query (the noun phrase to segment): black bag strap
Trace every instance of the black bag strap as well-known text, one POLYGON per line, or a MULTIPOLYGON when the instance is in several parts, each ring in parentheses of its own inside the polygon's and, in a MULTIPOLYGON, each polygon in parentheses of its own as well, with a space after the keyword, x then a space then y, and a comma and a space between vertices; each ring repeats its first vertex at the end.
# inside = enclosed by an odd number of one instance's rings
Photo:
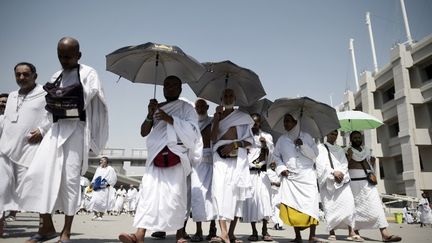
MULTIPOLYGON (((56 87, 59 87, 60 83, 61 79, 62 81, 63 72, 61 73, 60 74, 53 83, 56 87)), ((80 73, 80 65, 78 65, 77 70, 77 74, 79 83, 81 84, 80 73)))
POLYGON ((330 163, 332 169, 334 169, 334 167, 330 153, 328 146, 324 143, 324 147, 325 146, 327 150, 330 163))

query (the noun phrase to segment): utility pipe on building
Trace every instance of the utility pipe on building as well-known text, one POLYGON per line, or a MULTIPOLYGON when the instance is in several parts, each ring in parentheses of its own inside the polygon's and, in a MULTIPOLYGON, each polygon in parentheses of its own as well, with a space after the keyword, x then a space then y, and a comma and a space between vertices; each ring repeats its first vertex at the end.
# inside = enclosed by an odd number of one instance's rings
POLYGON ((366 12, 366 24, 368 28, 369 36, 371 45, 373 61, 374 69, 374 74, 378 72, 378 66, 375 49, 373 34, 371 24, 370 16, 370 12, 366 12))
POLYGON ((405 5, 404 0, 400 0, 401 8, 404 22, 405 28, 407 39, 407 44, 410 45, 413 43, 413 42, 410 31, 407 15, 405 5))
POLYGON ((353 69, 356 85, 356 91, 359 91, 359 83, 358 79, 356 63, 354 49, 354 44, 353 46, 354 39, 350 37, 349 48, 351 55, 352 59, 353 69))

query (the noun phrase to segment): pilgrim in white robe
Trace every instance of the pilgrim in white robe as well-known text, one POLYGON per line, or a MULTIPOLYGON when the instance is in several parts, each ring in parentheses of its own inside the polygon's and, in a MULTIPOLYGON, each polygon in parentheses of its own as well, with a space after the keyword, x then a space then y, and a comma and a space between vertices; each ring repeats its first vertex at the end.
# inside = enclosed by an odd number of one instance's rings
POLYGON ((118 188, 116 192, 116 199, 114 209, 113 211, 119 214, 123 211, 124 207, 125 200, 127 193, 127 191, 123 188, 118 188))
MULTIPOLYGON (((191 199, 192 217, 195 222, 203 222, 213 220, 215 219, 215 213, 213 208, 211 186, 212 182, 213 168, 213 156, 211 148, 203 148, 203 154, 201 163, 194 165, 192 169, 191 178, 191 199)), ((208 116, 204 119, 198 121, 201 133, 206 127, 211 126, 212 118, 208 116)))
POLYGON ((317 147, 312 137, 308 134, 304 132, 299 132, 299 122, 291 131, 281 136, 277 141, 273 155, 277 166, 276 171, 279 176, 282 171, 289 170, 288 177, 282 177, 280 192, 280 197, 281 203, 285 205, 284 209, 289 210, 293 209, 302 214, 310 216, 311 220, 301 225, 294 221, 305 218, 304 217, 293 213, 288 215, 288 219, 281 217, 285 224, 297 227, 306 227, 312 224, 318 224, 319 216, 319 197, 316 179, 316 172, 314 168, 315 160, 318 153, 317 147), (297 139, 297 135, 303 141, 303 145, 297 147, 293 142, 297 139))
POLYGON ((266 166, 267 169, 270 165, 270 164, 274 147, 272 136, 268 133, 259 130, 259 134, 253 136, 254 142, 248 150, 248 158, 251 177, 252 193, 252 197, 245 200, 243 208, 242 222, 259 222, 264 219, 268 220, 272 215, 272 209, 270 191, 271 184, 266 171, 260 171, 261 167, 266 166), (259 163, 254 163, 255 160, 259 159, 262 147, 260 137, 264 137, 266 141, 266 145, 268 149, 269 153, 266 159, 258 162, 259 163))
POLYGON ((213 173, 212 182, 213 204, 215 208, 216 216, 218 220, 232 220, 236 217, 242 217, 242 208, 244 201, 248 198, 252 197, 252 186, 250 177, 248 157, 246 148, 239 147, 237 158, 221 158, 217 152, 217 150, 220 146, 232 143, 236 141, 246 141, 253 145, 253 135, 251 129, 254 123, 250 115, 238 110, 235 110, 219 122, 218 141, 213 146, 213 173), (219 140, 231 127, 236 127, 237 135, 237 140, 219 140))
MULTIPOLYGON (((80 81, 83 87, 84 95, 84 106, 86 117, 86 121, 80 121, 76 119, 61 119, 53 124, 44 137, 34 157, 26 175, 22 182, 18 188, 18 193, 21 199, 20 206, 22 210, 29 211, 38 212, 42 214, 50 214, 57 209, 63 211, 66 215, 73 216, 79 207, 80 173, 84 174, 87 170, 88 166, 88 153, 90 150, 97 155, 104 147, 108 138, 108 119, 107 108, 100 80, 96 71, 91 67, 81 64, 79 67, 80 81)), ((76 70, 72 70, 63 72, 63 76, 60 86, 67 86, 77 82, 78 76, 76 70)), ((53 74, 52 81, 55 81, 62 71, 53 74)))
POLYGON ((91 182, 92 184, 95 183, 96 178, 101 177, 101 178, 106 180, 109 185, 109 187, 101 188, 98 190, 94 190, 93 193, 92 198, 88 206, 89 210, 92 211, 97 212, 101 212, 103 213, 109 210, 109 198, 110 194, 109 192, 109 188, 114 186, 116 184, 117 180, 117 175, 113 167, 109 166, 104 167, 104 168, 100 166, 97 168, 95 173, 91 182))
POLYGON ((173 118, 173 126, 162 120, 155 120, 152 129, 147 137, 146 141, 148 154, 145 171, 142 180, 143 189, 139 191, 139 201, 134 219, 133 227, 142 228, 152 231, 174 231, 183 227, 187 212, 187 177, 191 172, 192 164, 201 162, 203 144, 198 123, 198 118, 195 110, 191 104, 183 100, 176 100, 168 103, 159 108, 165 112, 173 118), (180 163, 170 167, 158 167, 154 165, 153 161, 156 156, 166 145, 175 154, 180 157, 180 163))
POLYGON ((41 85, 37 84, 27 95, 19 95, 17 90, 10 93, 3 118, 3 131, 0 140, 0 164, 5 167, 11 167, 4 170, 13 174, 5 174, 2 180, 7 183, 11 182, 10 186, 0 193, 3 198, 13 199, 8 201, 9 203, 4 205, 5 210, 19 210, 17 203, 21 200, 16 193, 16 189, 24 177, 35 153, 41 143, 34 144, 30 144, 28 140, 31 131, 35 129, 39 130, 43 137, 51 125, 49 114, 45 109, 46 102, 45 97, 46 93, 43 89, 41 85))
POLYGON ((429 204, 429 202, 427 198, 420 198, 418 206, 419 204, 420 219, 420 223, 425 224, 432 224, 432 213, 431 208, 429 204))
POLYGON ((410 224, 414 223, 414 219, 412 213, 408 207, 404 207, 402 210, 403 214, 403 217, 405 221, 405 223, 410 224))
POLYGON ((129 211, 134 211, 136 210, 137 198, 138 190, 136 188, 132 188, 127 191, 128 210, 129 211))
POLYGON ((350 179, 348 171, 348 162, 346 158, 345 151, 339 146, 325 142, 325 144, 318 144, 319 154, 316 160, 316 168, 321 199, 323 205, 327 227, 329 231, 337 229, 347 229, 348 226, 354 228, 354 199, 350 185, 350 179), (341 171, 344 175, 343 180, 339 183, 336 182, 332 173, 335 171, 341 171), (329 158, 330 154, 333 166, 332 168, 329 158))
MULTIPOLYGON (((380 196, 376 186, 372 185, 365 179, 363 180, 352 180, 350 183, 351 188, 354 198, 355 205, 354 222, 354 230, 367 229, 386 228, 388 225, 380 196)), ((352 159, 356 161, 362 161, 365 159, 369 162, 371 156, 370 149, 366 147, 362 147, 362 152, 352 147, 353 154, 352 159)), ((351 179, 360 178, 365 178, 366 175, 363 169, 349 169, 349 174, 351 179)), ((349 148, 351 147, 346 147, 346 152, 349 148)), ((373 167, 369 164, 370 168, 373 167)))

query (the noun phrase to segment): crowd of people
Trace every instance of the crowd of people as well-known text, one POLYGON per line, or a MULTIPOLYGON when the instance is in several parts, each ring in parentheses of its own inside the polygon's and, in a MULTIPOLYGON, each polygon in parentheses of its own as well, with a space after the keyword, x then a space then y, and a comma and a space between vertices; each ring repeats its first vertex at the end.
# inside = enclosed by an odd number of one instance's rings
MULTIPOLYGON (((181 243, 208 240, 212 242, 241 242, 236 236, 236 226, 239 222, 251 224, 250 241, 273 241, 267 227, 270 220, 276 229, 282 229, 283 224, 294 227, 295 242, 302 242, 302 231, 309 228, 309 242, 321 242, 314 233, 320 220, 318 204, 322 204, 330 240, 337 240, 335 229, 347 229, 347 240, 361 242, 360 229, 379 229, 384 242, 400 241, 401 237, 390 234, 382 203, 373 177, 375 160, 370 150, 363 145, 362 133, 355 131, 350 134, 350 146, 343 148, 336 144, 338 131, 331 131, 321 143, 302 130, 299 114, 284 114, 285 133, 274 142, 271 134, 261 130, 263 119, 259 113, 248 114, 235 108, 236 93, 228 87, 221 90, 221 105, 217 106, 213 116, 208 115, 209 104, 201 98, 193 103, 181 98, 182 80, 175 76, 166 77, 163 86, 164 101, 160 102, 154 98, 149 100, 147 115, 140 128, 141 136, 145 137, 148 154, 140 188, 129 187, 128 192, 121 184, 116 190, 117 176, 107 157, 102 157, 89 187, 80 187, 81 174, 87 171, 88 150, 98 155, 108 139, 107 108, 101 83, 94 69, 78 62, 81 57, 78 40, 65 36, 58 42, 57 51, 62 70, 53 75, 51 82, 42 86, 36 83, 37 75, 35 66, 29 63, 18 63, 14 70, 19 89, 7 95, 0 95, 0 179, 0 210, 3 214, 0 230, 3 235, 4 211, 23 211, 40 213, 40 225, 37 232, 28 239, 27 243, 39 242, 59 237, 59 242, 70 242, 72 223, 76 212, 91 212, 94 220, 101 220, 105 213, 119 214, 125 212, 134 216, 133 225, 137 230, 133 233, 119 233, 120 242, 143 242, 148 230, 156 237, 165 237, 167 231, 176 231, 176 242, 181 243), (64 225, 58 237, 51 216, 57 209, 65 214, 64 225), (185 229, 189 216, 196 222, 196 231, 190 238, 185 229), (210 223, 208 235, 204 237, 202 222, 210 223), (256 227, 256 222, 262 222, 261 233, 256 227), (63 93, 69 95, 69 99, 62 99, 63 93)), ((431 218, 429 203, 426 198, 421 203, 423 218, 431 218)))

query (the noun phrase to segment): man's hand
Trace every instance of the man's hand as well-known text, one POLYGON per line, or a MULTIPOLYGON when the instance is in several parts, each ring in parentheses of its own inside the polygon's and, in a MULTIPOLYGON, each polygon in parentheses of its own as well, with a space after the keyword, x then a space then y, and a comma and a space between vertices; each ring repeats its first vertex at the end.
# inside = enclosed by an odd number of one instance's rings
POLYGON ((219 121, 221 119, 223 111, 223 106, 220 106, 220 105, 216 107, 214 115, 214 119, 217 119, 219 121))
POLYGON ((173 124, 173 118, 162 110, 163 109, 158 109, 156 113, 155 114, 155 119, 160 120, 162 120, 170 124, 173 124))
POLYGON ((223 156, 225 156, 229 155, 232 151, 236 149, 235 144, 234 146, 234 142, 229 144, 223 145, 223 146, 221 150, 220 151, 223 156))
POLYGON ((333 173, 335 180, 337 183, 341 183, 344 177, 344 174, 340 171, 334 171, 333 173))
POLYGON ((304 144, 303 143, 301 139, 299 138, 297 138, 294 142, 294 143, 296 146, 300 146, 304 144))
POLYGON ((28 138, 28 142, 31 144, 35 144, 39 143, 42 139, 43 137, 39 129, 37 128, 35 129, 30 132, 30 136, 28 138))
POLYGON ((285 170, 281 172, 281 175, 285 177, 287 177, 289 173, 289 171, 287 170, 285 170))
POLYGON ((153 116, 156 111, 158 108, 158 101, 156 99, 152 99, 149 101, 148 108, 148 114, 149 116, 153 116))

